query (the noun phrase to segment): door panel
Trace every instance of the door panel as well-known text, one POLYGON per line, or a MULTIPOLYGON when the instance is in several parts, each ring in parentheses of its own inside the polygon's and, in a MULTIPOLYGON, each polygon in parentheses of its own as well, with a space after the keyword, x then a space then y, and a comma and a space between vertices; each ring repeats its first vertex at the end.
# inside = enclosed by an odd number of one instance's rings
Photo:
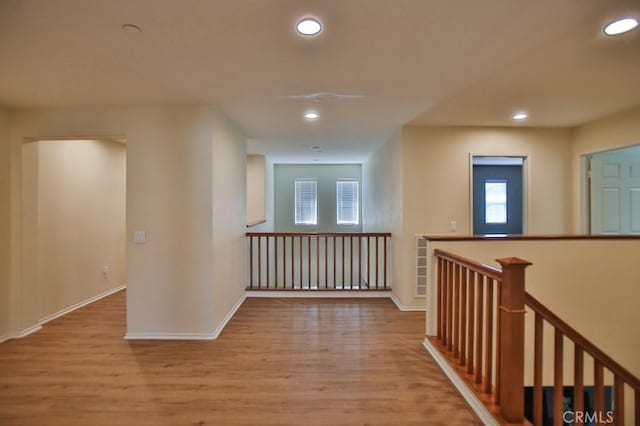
POLYGON ((640 162, 622 156, 618 157, 604 154, 592 156, 590 163, 591 177, 590 184, 591 206, 591 234, 640 234, 640 162))
POLYGON ((522 165, 473 165, 473 234, 478 235, 501 234, 523 234, 523 206, 522 165), (506 193, 502 192, 506 184, 506 193))

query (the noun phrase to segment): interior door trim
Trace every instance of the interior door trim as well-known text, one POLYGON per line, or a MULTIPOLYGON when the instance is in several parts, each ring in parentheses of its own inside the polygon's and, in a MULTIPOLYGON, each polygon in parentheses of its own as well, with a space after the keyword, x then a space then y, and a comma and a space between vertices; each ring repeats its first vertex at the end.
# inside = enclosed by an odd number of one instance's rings
POLYGON ((522 167, 523 175, 523 179, 522 183, 523 189, 523 235, 529 234, 530 227, 531 205, 532 207, 530 186, 531 178, 531 154, 526 153, 505 155, 504 153, 484 153, 470 152, 468 160, 468 198, 469 220, 468 224, 469 233, 473 234, 474 213, 473 209, 473 163, 474 157, 508 157, 523 158, 523 163, 522 167))

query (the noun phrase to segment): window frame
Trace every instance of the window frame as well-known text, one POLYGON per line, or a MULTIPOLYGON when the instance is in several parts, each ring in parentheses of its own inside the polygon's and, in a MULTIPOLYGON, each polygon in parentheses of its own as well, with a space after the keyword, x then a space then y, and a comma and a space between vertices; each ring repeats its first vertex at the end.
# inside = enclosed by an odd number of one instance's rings
POLYGON ((300 179, 295 179, 294 184, 294 224, 302 226, 318 226, 318 179, 302 178, 300 179), (313 192, 314 196, 313 205, 313 220, 311 221, 298 220, 298 199, 299 195, 298 186, 299 183, 313 183, 313 192))
POLYGON ((336 225, 341 226, 360 226, 360 190, 359 186, 360 182, 354 178, 344 178, 336 180, 336 225), (341 212, 341 202, 344 203, 344 200, 341 200, 340 196, 341 192, 340 187, 341 183, 346 183, 350 183, 355 184, 355 221, 353 220, 350 221, 340 220, 341 212))

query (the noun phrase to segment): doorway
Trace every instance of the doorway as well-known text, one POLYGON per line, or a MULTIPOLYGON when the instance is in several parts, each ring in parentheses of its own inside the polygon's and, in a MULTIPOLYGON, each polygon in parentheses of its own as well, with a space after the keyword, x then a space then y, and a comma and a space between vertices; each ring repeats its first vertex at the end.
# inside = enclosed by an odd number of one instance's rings
POLYGON ((626 148, 598 153, 587 156, 587 174, 589 197, 588 207, 589 211, 589 229, 591 234, 626 235, 640 235, 640 146, 626 148))
POLYGON ((21 328, 47 322, 90 302, 124 288, 126 277, 126 147, 123 142, 106 139, 69 139, 26 140, 21 146, 21 219, 22 231, 21 328))
POLYGON ((473 235, 505 235, 522 234, 524 229, 523 220, 524 203, 523 190, 523 173, 524 157, 495 157, 477 156, 472 159, 472 201, 473 235))

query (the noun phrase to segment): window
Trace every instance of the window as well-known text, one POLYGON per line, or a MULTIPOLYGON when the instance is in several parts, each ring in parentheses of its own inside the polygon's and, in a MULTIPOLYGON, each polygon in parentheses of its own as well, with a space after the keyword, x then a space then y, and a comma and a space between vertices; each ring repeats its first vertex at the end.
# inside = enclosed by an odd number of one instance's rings
POLYGON ((485 222, 488 224, 503 224, 507 223, 507 181, 485 181, 485 222))
POLYGON ((358 181, 352 180, 339 180, 337 183, 337 224, 342 225, 359 225, 359 204, 358 181))
POLYGON ((313 180, 295 180, 295 193, 294 208, 295 224, 310 225, 317 225, 317 181, 313 180))

